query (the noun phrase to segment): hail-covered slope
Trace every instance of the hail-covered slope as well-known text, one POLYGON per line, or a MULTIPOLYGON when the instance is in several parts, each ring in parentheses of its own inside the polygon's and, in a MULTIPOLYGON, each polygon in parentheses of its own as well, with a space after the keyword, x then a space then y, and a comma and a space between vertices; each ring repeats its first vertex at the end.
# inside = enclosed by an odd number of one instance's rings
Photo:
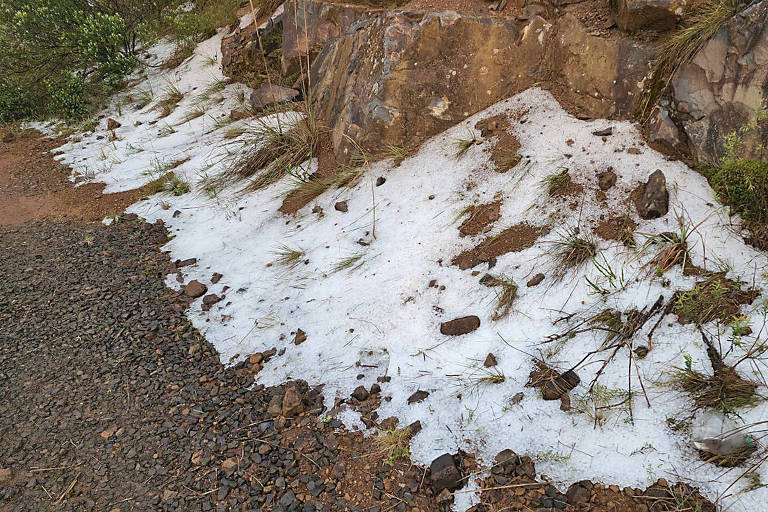
MULTIPOLYGON (((277 211, 285 194, 295 185, 289 177, 261 191, 239 196, 235 188, 210 196, 198 181, 226 170, 248 134, 229 140, 223 136, 235 125, 222 122, 248 92, 239 84, 217 87, 221 67, 213 62, 221 36, 200 44, 194 57, 174 70, 150 69, 145 79, 115 100, 105 114, 123 123, 111 141, 104 129, 64 146, 62 160, 73 167, 73 174, 108 183, 107 192, 134 188, 152 179, 152 171, 185 159, 173 172, 190 182, 192 191, 180 196, 156 195, 128 209, 151 221, 162 218, 175 237, 166 245, 175 258, 197 258, 197 265, 183 268, 185 280, 198 279, 225 299, 205 313, 198 300, 187 313, 228 362, 275 346, 286 353, 269 361, 257 380, 271 385, 293 377, 322 385, 329 405, 361 384, 370 386, 380 375, 390 375, 378 416, 396 415, 405 423, 420 419, 424 429, 412 441, 412 459, 425 464, 443 452, 476 451, 487 461, 503 448, 532 455, 549 478, 568 482, 585 478, 641 487, 660 477, 688 480, 714 499, 739 475, 702 462, 691 445, 690 431, 671 431, 667 420, 691 417, 692 402, 669 384, 671 372, 689 357, 693 368, 712 373, 698 330, 667 316, 654 333, 652 350, 632 368, 632 419, 626 404, 605 409, 596 425, 586 391, 610 352, 596 352, 606 340, 604 331, 588 331, 554 342, 547 338, 605 309, 649 309, 661 294, 668 300, 677 289, 691 289, 696 278, 683 276, 680 265, 657 277, 646 266, 654 253, 599 239, 596 261, 611 267, 617 278, 613 286, 591 261, 555 280, 554 243, 575 227, 588 234, 600 219, 628 213, 638 222, 635 238, 640 247, 648 235, 680 231, 680 222, 695 229, 688 239, 693 264, 710 269, 729 267, 730 277, 763 286, 767 257, 745 244, 702 176, 646 147, 636 128, 628 123, 578 120, 566 113, 549 93, 534 88, 497 104, 426 142, 417 154, 396 165, 391 161, 374 162, 354 187, 328 191, 290 218, 277 211), (501 255, 490 272, 519 284, 518 296, 508 317, 493 320, 498 290, 479 283, 489 266, 461 270, 450 262, 454 256, 509 227, 525 222, 549 228, 530 248, 501 255), (496 173, 488 155, 496 139, 483 139, 459 159, 455 140, 469 137, 477 121, 500 114, 510 117, 510 127, 521 143, 522 162, 506 173, 496 173), (543 401, 538 390, 526 386, 535 356, 562 370, 576 366, 582 383, 571 393, 572 409, 563 412, 558 401, 543 401), (640 220, 628 200, 631 191, 658 168, 665 174, 670 194, 670 213, 656 220, 640 220), (485 234, 460 238, 457 218, 466 206, 501 200, 500 217, 485 234), (583 190, 572 196, 548 197, 541 180, 564 169, 583 190), (476 314, 482 325, 467 335, 452 337, 440 334, 440 322, 476 314), (185 96, 164 119, 156 106, 171 83, 185 96), (597 174, 611 166, 619 179, 603 200, 597 199, 597 174), (149 87, 156 93, 152 102, 139 110, 117 104, 149 87), (482 362, 492 351, 505 381, 488 384, 482 362), (276 262, 285 248, 304 252, 297 265, 287 266, 276 262), (416 389, 430 392, 427 400, 409 406, 407 399, 416 389), (524 284, 539 271, 547 276, 540 285, 528 288, 524 284), (306 342, 294 346, 292 333, 300 328, 308 334, 306 342), (592 132, 612 125, 612 136, 594 136, 592 132), (187 121, 184 116, 199 106, 205 114, 187 121), (596 294, 586 278, 612 294, 596 294), (346 214, 333 208, 341 200, 349 202, 346 214), (224 275, 217 285, 210 284, 213 271, 224 275), (650 405, 640 391, 639 371, 650 405)), ((628 387, 628 353, 623 347, 598 378, 609 404, 623 401, 628 387)), ((768 498, 765 487, 739 496, 742 482, 728 490, 735 510, 754 510, 768 498)), ((743 309, 757 332, 764 319, 760 299, 743 309)), ((745 424, 765 418, 765 405, 739 411, 745 424)), ((655 317, 635 337, 644 344, 655 317)), ((727 360, 737 360, 746 349, 736 347, 727 360)), ((739 369, 746 378, 755 378, 747 364, 739 369)), ((463 495, 458 507, 466 506, 470 495, 463 495)), ((346 412, 347 425, 359 422, 346 412)), ((181 286, 171 275, 168 285, 181 286)))

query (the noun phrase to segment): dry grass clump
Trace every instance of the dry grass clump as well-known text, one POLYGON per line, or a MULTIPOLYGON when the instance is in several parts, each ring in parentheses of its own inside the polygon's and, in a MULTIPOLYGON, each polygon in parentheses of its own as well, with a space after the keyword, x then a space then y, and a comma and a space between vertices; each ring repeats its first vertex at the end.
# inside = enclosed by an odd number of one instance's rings
POLYGON ((515 300, 516 300, 518 292, 518 286, 511 279, 499 278, 488 275, 481 280, 482 285, 500 288, 497 292, 497 303, 496 310, 493 316, 493 320, 500 320, 508 315, 515 300))
POLYGON ((305 251, 300 248, 292 248, 284 244, 283 244, 274 251, 274 253, 277 257, 275 262, 290 269, 295 268, 301 261, 305 254, 305 251))
POLYGON ((472 146, 481 143, 480 139, 472 133, 470 133, 471 137, 466 139, 457 139, 454 144, 456 148, 456 153, 455 155, 456 159, 460 159, 467 154, 467 153, 472 146))
POLYGON ((568 169, 562 169, 560 172, 551 174, 542 179, 541 182, 549 196, 554 196, 559 194, 567 188, 571 181, 570 177, 568 173, 568 169))
POLYGON ((245 147, 232 167, 223 173, 209 180, 205 187, 219 188, 246 180, 250 181, 240 191, 244 193, 261 189, 279 180, 297 166, 310 159, 316 154, 318 147, 318 126, 314 117, 310 114, 288 127, 281 124, 273 126, 265 122, 260 122, 259 130, 255 132, 254 140, 245 147))
POLYGON ((364 171, 364 167, 356 168, 348 166, 339 166, 336 171, 326 176, 322 177, 311 175, 307 176, 301 175, 291 175, 297 180, 297 186, 288 194, 298 198, 304 203, 308 202, 317 197, 330 188, 340 188, 346 186, 354 186, 362 175, 364 171))
POLYGON ((391 465, 399 459, 410 459, 410 440, 412 436, 410 428, 406 427, 404 428, 395 428, 391 430, 380 430, 373 439, 378 452, 382 454, 385 458, 385 463, 391 465))
POLYGON ((581 235, 578 228, 573 228, 561 234, 559 239, 554 241, 550 242, 554 247, 552 254, 555 264, 555 275, 558 279, 562 279, 569 270, 581 267, 593 258, 597 253, 597 241, 590 235, 581 235))
POLYGON ((759 397, 756 392, 758 385, 754 382, 746 380, 739 376, 734 368, 724 367, 717 371, 712 375, 707 375, 688 366, 674 370, 672 381, 689 394, 697 407, 706 408, 712 408, 730 412, 742 407, 754 406, 758 403, 759 397))

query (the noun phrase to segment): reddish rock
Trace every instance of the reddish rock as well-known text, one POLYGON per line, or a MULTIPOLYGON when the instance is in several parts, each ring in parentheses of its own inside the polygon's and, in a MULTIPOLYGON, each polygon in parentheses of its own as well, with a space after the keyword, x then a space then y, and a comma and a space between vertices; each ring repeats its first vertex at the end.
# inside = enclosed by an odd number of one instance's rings
POLYGON ((486 367, 490 367, 497 366, 498 363, 496 358, 493 353, 489 353, 486 358, 484 362, 484 366, 486 367))
POLYGON ((203 284, 196 280, 191 280, 186 286, 184 292, 186 296, 193 298, 197 298, 203 296, 207 291, 207 286, 203 284))
POLYGON ((441 334, 453 336, 463 335, 471 332, 480 327, 480 318, 474 315, 469 315, 471 316, 462 317, 446 322, 441 323, 440 330, 441 334))
POLYGON ((299 414, 303 411, 303 404, 300 396, 294 387, 288 387, 283 397, 281 407, 281 414, 285 417, 293 417, 299 414))
POLYGON ((598 179, 598 184, 599 188, 603 191, 607 191, 615 185, 617 181, 617 175, 612 170, 608 170, 599 174, 598 179))
POLYGON ((409 397, 407 401, 408 404, 419 403, 421 402, 429 396, 429 392, 421 390, 418 390, 409 397))
POLYGON ((111 131, 112 131, 120 127, 121 127, 121 123, 120 123, 112 118, 108 118, 107 121, 107 129, 111 131))
POLYGON ((348 210, 348 204, 346 200, 335 203, 334 208, 338 211, 346 213, 348 210))
POLYGON ((294 339, 294 343, 295 345, 299 345, 305 341, 306 341, 307 337, 306 333, 301 329, 298 329, 295 335, 294 339))
POLYGON ((536 286, 542 282, 545 278, 545 274, 539 273, 532 278, 527 282, 527 287, 532 287, 536 286))

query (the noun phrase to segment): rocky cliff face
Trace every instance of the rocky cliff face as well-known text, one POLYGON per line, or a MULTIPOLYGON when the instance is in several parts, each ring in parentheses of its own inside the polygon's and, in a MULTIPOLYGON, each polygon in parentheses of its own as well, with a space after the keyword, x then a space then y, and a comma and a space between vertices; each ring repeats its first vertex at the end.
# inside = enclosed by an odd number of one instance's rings
MULTIPOLYGON (((615 3, 615 25, 610 21, 596 28, 591 9, 559 2, 556 8, 520 1, 513 2, 519 14, 511 18, 474 16, 451 11, 387 10, 373 6, 330 3, 322 0, 294 0, 286 2, 282 20, 282 55, 284 71, 296 72, 299 57, 311 55, 311 101, 320 119, 332 130, 333 148, 341 161, 348 159, 353 146, 375 154, 388 145, 410 147, 498 101, 539 83, 552 92, 565 107, 581 117, 631 118, 642 98, 656 48, 646 35, 632 35, 643 28, 664 29, 675 26, 686 0, 620 0, 615 3)), ((745 124, 762 107, 768 88, 768 0, 762 0, 737 15, 690 61, 677 70, 649 128, 651 137, 684 149, 695 159, 710 160, 721 156, 725 135, 745 124)), ((222 42, 224 60, 234 66, 255 58, 250 40, 256 32, 252 27, 240 28, 222 42)))
MULTIPOLYGON (((748 7, 723 26, 719 31, 698 53, 690 62, 684 64, 673 77, 669 96, 662 100, 657 118, 652 130, 654 136, 673 144, 686 146, 689 152, 698 160, 711 161, 723 157, 724 137, 748 123, 765 104, 768 93, 768 0, 764 0, 748 7)), ((755 134, 764 145, 768 145, 768 133, 764 132, 755 134)), ((749 156, 756 158, 768 158, 756 152, 749 156)))
POLYGON ((342 159, 354 144, 369 152, 376 153, 387 145, 410 147, 500 100, 541 82, 558 94, 560 100, 584 117, 624 117, 630 113, 641 91, 637 86, 648 71, 651 52, 648 45, 622 38, 597 36, 574 15, 566 13, 553 22, 535 14, 525 19, 484 18, 450 12, 410 11, 376 11, 361 7, 337 6, 311 0, 299 0, 287 7, 284 35, 284 55, 288 58, 320 48, 312 67, 312 100, 318 114, 332 129, 334 147, 342 159))

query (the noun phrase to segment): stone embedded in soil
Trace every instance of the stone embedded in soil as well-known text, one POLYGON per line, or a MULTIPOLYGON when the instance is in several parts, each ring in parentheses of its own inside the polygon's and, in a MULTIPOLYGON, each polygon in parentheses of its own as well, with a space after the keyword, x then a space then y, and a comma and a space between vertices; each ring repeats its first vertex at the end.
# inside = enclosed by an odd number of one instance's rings
POLYGON ((429 392, 421 390, 418 390, 408 397, 407 402, 409 404, 419 403, 426 399, 429 396, 429 392))
POLYGON ((344 212, 344 213, 348 212, 348 203, 345 199, 345 201, 340 201, 335 203, 334 207, 337 211, 344 212))
POLYGON ((602 172, 598 175, 598 186, 602 191, 606 191, 610 189, 615 185, 617 181, 617 177, 616 173, 611 170, 606 171, 602 172))
POLYGON ((281 414, 285 417, 294 417, 303 411, 303 405, 301 397, 293 386, 288 386, 283 397, 281 405, 281 414))
POLYGON ((107 121, 107 129, 111 131, 112 131, 120 127, 121 127, 121 123, 112 118, 108 118, 107 121))
POLYGON ((564 373, 552 379, 546 380, 541 389, 544 400, 559 400, 563 394, 567 393, 576 387, 581 382, 579 377, 573 370, 569 370, 564 373))
POLYGON ((191 280, 185 287, 184 291, 185 295, 191 298, 197 298, 203 296, 207 291, 207 286, 200 282, 196 280, 191 280))
POLYGON ((587 503, 590 499, 593 485, 591 481, 587 480, 583 480, 575 483, 570 486, 566 492, 567 501, 570 505, 579 506, 587 503))
POLYGON ((488 354, 484 362, 484 367, 490 367, 497 366, 498 363, 496 358, 493 353, 488 353, 488 354))
POLYGON ((445 489, 453 491, 461 487, 462 482, 460 472, 456 465, 454 458, 451 454, 446 453, 434 459, 430 465, 430 480, 434 493, 438 494, 445 489))
POLYGON ((369 396, 369 392, 363 385, 359 386, 352 392, 351 397, 361 402, 367 400, 369 396))
POLYGON ((657 170, 650 175, 648 180, 645 184, 641 184, 633 193, 636 207, 639 215, 644 219, 653 219, 661 217, 668 213, 669 205, 669 194, 666 185, 666 180, 665 176, 661 170, 657 170))
POLYGON ((301 329, 297 329, 294 339, 294 343, 295 345, 299 345, 304 342, 307 338, 307 334, 301 329))
POLYGON ((609 136, 613 134, 613 127, 609 127, 604 129, 593 131, 592 134, 596 136, 609 136))
POLYGON ((457 318, 446 322, 441 323, 440 332, 444 335, 455 336, 467 334, 477 329, 480 325, 480 318, 474 315, 457 318))
POLYGON ((532 278, 527 282, 526 286, 528 287, 532 287, 536 286, 542 282, 545 278, 545 275, 542 273, 538 273, 532 278))
POLYGON ((176 260, 175 264, 177 268, 193 265, 197 263, 197 259, 195 258, 187 258, 189 259, 180 260, 176 260))

